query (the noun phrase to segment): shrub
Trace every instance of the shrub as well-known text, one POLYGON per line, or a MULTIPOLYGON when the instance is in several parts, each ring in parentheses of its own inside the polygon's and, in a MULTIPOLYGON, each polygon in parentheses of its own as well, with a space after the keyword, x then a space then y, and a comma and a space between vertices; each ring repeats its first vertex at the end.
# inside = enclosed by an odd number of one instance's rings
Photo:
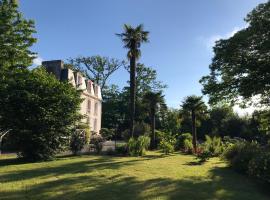
POLYGON ((130 138, 127 145, 128 149, 128 151, 129 155, 134 156, 140 156, 144 155, 146 151, 149 147, 150 143, 150 138, 146 136, 141 136, 139 137, 137 138, 139 139, 131 138, 130 138))
POLYGON ((260 179, 266 182, 270 183, 270 152, 265 152, 265 149, 262 149, 259 154, 252 159, 250 161, 248 167, 248 173, 249 175, 260 179))
POLYGON ((120 144, 122 145, 117 145, 115 151, 116 154, 119 155, 127 155, 128 153, 127 145, 125 144, 120 144))
POLYGON ((90 142, 90 144, 93 144, 94 146, 95 151, 99 154, 102 150, 104 140, 102 136, 99 134, 96 134, 92 135, 90 142))
POLYGON ((83 148, 86 142, 84 135, 81 131, 76 131, 72 134, 70 144, 70 149, 74 155, 77 155, 83 148))
POLYGON ((174 144, 173 144, 169 142, 164 139, 163 139, 160 141, 159 148, 163 150, 162 151, 166 154, 173 153, 174 151, 174 144))
POLYGON ((250 161, 259 153, 260 149, 259 145, 257 143, 253 142, 249 143, 250 142, 239 142, 229 147, 224 151, 223 156, 236 171, 243 173, 247 173, 248 171, 248 166, 250 161))
POLYGON ((223 145, 222 141, 220 137, 215 136, 212 138, 209 136, 207 135, 205 136, 206 140, 203 145, 203 147, 204 151, 209 152, 209 155, 212 156, 217 156, 221 155, 221 154, 223 151, 223 145))
POLYGON ((198 148, 197 157, 198 160, 199 158, 200 162, 204 162, 208 160, 212 155, 211 152, 203 149, 198 148))
POLYGON ((188 142, 184 140, 186 140, 190 141, 191 145, 192 143, 192 135, 189 133, 184 133, 180 135, 179 135, 177 139, 176 147, 177 149, 181 149, 184 150, 185 148, 185 143, 186 143, 188 142))
POLYGON ((104 139, 109 140, 111 140, 113 137, 115 133, 115 130, 113 129, 103 128, 100 130, 100 134, 104 139))
POLYGON ((159 148, 166 154, 173 153, 175 149, 176 140, 174 136, 170 134, 163 133, 161 136, 161 140, 159 144, 159 148))
POLYGON ((193 152, 193 148, 192 141, 188 139, 185 139, 183 142, 183 146, 182 150, 186 153, 192 154, 191 153, 193 152))

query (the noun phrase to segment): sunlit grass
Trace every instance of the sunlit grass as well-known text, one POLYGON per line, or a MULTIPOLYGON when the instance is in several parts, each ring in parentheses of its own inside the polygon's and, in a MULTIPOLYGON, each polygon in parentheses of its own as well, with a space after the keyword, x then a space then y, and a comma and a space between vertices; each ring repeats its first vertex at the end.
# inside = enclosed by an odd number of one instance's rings
POLYGON ((59 158, 55 161, 35 163, 17 163, 7 157, 0 159, 0 199, 60 199, 128 199, 196 199, 200 200, 205 199, 238 199, 251 200, 270 199, 270 197, 253 181, 228 169, 224 163, 216 158, 209 161, 201 165, 198 164, 193 156, 177 154, 165 156, 157 152, 148 152, 147 156, 138 158, 134 157, 88 156, 69 157, 59 158))

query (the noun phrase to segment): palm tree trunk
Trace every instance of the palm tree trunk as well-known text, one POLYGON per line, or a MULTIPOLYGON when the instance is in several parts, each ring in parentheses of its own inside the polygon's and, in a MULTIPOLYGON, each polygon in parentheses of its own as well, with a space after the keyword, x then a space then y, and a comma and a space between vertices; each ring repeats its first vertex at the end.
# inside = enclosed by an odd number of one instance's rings
POLYGON ((135 56, 132 56, 130 60, 130 134, 132 138, 134 134, 134 126, 135 108, 135 104, 136 92, 135 94, 136 86, 136 60, 135 56))
POLYGON ((151 137, 152 135, 151 140, 151 148, 154 149, 156 148, 156 143, 155 128, 155 108, 152 108, 151 111, 151 137))
POLYGON ((194 110, 192 110, 192 130, 193 140, 192 138, 193 148, 196 155, 197 152, 197 140, 196 125, 196 115, 194 110))

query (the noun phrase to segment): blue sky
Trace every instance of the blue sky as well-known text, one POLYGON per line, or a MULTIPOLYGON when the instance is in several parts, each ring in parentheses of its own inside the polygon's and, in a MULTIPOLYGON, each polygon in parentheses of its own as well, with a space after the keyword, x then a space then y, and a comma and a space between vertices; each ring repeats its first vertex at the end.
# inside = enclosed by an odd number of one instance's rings
MULTIPOLYGON (((143 45, 141 49, 143 55, 138 61, 157 70, 159 79, 168 85, 165 94, 166 99, 169 106, 177 108, 185 96, 193 94, 201 95, 201 86, 198 81, 202 76, 208 74, 208 66, 211 62, 212 52, 211 48, 216 39, 230 37, 236 31, 246 26, 243 19, 250 10, 260 3, 267 1, 264 0, 142 0, 39 0, 20 0, 20 8, 26 18, 33 19, 36 24, 38 42, 31 48, 40 55, 36 62, 42 60, 61 59, 65 60, 71 57, 99 55, 122 59, 126 59, 126 49, 123 49, 120 39, 115 36, 115 33, 121 33, 123 24, 126 23, 133 25, 144 24, 146 30, 150 31, 150 43, 143 45)), ((110 82, 124 87, 130 75, 122 68, 111 77, 110 82)))

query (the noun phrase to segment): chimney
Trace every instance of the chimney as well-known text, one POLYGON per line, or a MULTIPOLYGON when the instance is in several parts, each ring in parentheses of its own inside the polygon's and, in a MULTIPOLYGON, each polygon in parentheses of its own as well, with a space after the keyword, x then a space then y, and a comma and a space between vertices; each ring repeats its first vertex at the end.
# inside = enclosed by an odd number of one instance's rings
POLYGON ((54 74, 56 77, 56 78, 60 80, 61 78, 61 72, 63 68, 64 70, 64 62, 61 60, 53 60, 51 61, 44 61, 42 62, 42 66, 44 66, 46 68, 47 72, 54 74))

